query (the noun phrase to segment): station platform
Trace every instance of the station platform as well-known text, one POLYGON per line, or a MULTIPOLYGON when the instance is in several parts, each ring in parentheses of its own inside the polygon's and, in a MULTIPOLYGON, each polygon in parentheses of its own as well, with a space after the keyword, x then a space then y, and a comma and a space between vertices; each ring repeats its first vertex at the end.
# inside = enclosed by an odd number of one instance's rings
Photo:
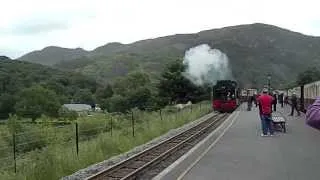
POLYGON ((299 117, 293 116, 289 116, 290 110, 289 106, 282 108, 278 105, 276 114, 280 115, 286 119, 287 133, 277 132, 275 136, 271 137, 261 137, 261 123, 258 116, 258 109, 254 107, 251 111, 246 111, 246 104, 243 104, 239 109, 238 115, 230 127, 216 143, 213 147, 212 147, 195 162, 176 179, 191 180, 283 180, 320 180, 320 131, 312 128, 306 125, 304 114, 299 117))

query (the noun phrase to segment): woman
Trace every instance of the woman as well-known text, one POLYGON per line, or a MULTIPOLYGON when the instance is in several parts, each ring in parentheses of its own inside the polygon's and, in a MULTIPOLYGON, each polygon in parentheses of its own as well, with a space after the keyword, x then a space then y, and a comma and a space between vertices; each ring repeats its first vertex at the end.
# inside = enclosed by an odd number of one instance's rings
POLYGON ((314 103, 308 107, 306 114, 306 123, 310 126, 319 130, 320 130, 320 97, 317 97, 314 103))

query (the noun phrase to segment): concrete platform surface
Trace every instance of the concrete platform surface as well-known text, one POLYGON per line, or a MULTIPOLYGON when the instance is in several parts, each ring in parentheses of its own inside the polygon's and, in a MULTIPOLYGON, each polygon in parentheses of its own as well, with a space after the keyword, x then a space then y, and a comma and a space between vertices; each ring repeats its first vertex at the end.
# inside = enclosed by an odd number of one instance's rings
POLYGON ((283 115, 287 120, 287 133, 285 134, 279 132, 273 137, 261 137, 261 128, 256 107, 251 111, 245 111, 245 108, 243 107, 237 119, 231 127, 214 147, 207 152, 190 170, 178 179, 191 180, 320 180, 320 131, 314 129, 306 125, 303 116, 298 118, 285 116, 290 113, 288 108, 279 108, 277 114, 283 115))

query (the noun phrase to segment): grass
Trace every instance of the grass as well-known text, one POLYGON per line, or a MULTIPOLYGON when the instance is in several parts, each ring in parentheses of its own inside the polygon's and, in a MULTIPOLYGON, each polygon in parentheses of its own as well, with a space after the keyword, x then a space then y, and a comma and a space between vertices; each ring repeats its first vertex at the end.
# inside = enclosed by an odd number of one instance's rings
POLYGON ((79 146, 79 154, 76 153, 75 138, 75 126, 71 125, 63 128, 57 128, 61 131, 56 132, 56 127, 43 127, 46 133, 45 142, 46 146, 40 149, 20 153, 17 163, 17 173, 13 173, 13 166, 6 170, 1 170, 0 179, 24 179, 29 180, 58 179, 64 176, 71 174, 79 169, 84 168, 94 163, 102 161, 111 157, 127 151, 137 146, 145 143, 167 132, 171 129, 179 127, 186 123, 192 121, 209 112, 210 108, 209 103, 205 104, 203 102, 201 110, 199 104, 193 105, 192 110, 188 108, 176 113, 169 109, 162 110, 162 121, 159 112, 146 112, 135 110, 133 111, 135 123, 135 137, 132 136, 132 125, 131 116, 120 114, 116 115, 106 114, 96 114, 91 117, 85 117, 78 119, 80 141, 79 146), (111 134, 111 118, 112 120, 112 137, 111 134))

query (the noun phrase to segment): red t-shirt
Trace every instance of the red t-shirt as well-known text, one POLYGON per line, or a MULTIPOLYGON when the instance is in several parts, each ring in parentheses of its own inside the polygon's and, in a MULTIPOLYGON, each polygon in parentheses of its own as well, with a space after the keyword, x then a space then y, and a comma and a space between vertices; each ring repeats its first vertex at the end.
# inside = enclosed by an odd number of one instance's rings
POLYGON ((259 96, 258 100, 261 107, 261 111, 262 111, 261 113, 265 115, 268 115, 272 113, 272 107, 273 97, 269 95, 265 94, 261 94, 263 95, 259 96))

